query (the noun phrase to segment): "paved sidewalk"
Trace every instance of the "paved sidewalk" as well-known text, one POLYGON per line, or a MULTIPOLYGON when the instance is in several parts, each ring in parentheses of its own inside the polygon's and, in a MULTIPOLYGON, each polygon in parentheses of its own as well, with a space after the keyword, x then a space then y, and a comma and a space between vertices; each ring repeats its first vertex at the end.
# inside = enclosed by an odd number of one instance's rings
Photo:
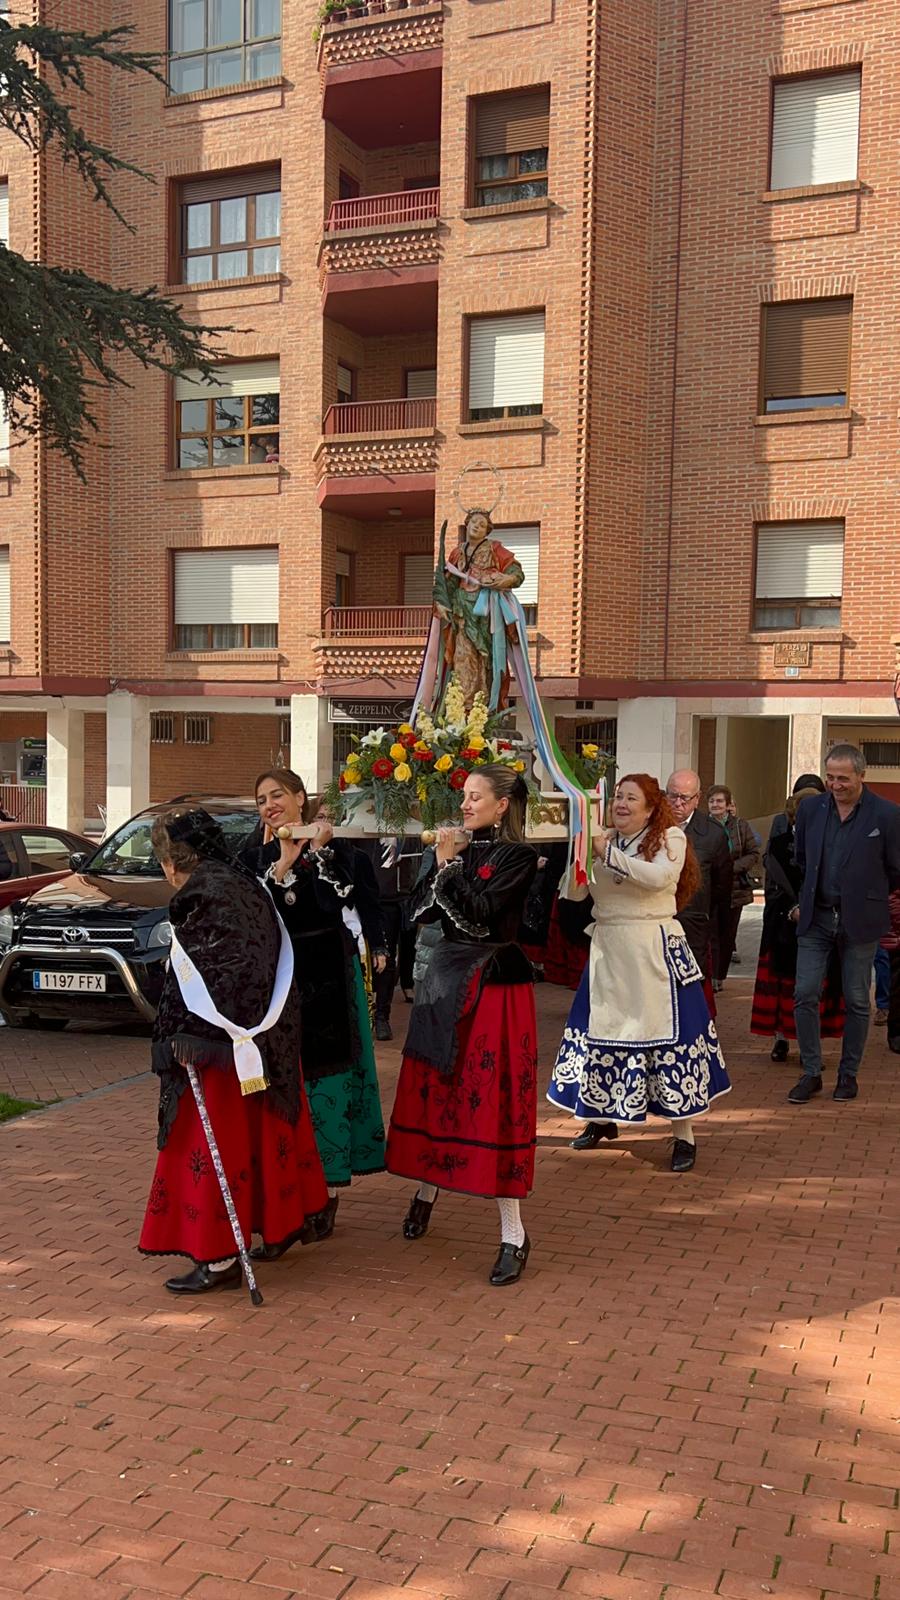
MULTIPOLYGON (((385 1177, 364 1181, 342 1200, 334 1239, 265 1269, 263 1309, 232 1293, 183 1307, 161 1291, 165 1267, 133 1251, 154 1159, 155 1088, 148 1077, 74 1100, 0 1129, 0 1363, 0 1594, 60 1600, 133 1600, 188 1595, 194 1600, 538 1600, 549 1594, 598 1600, 757 1600, 888 1600, 899 1593, 900 1306, 896 1303, 900 1065, 873 1031, 859 1101, 790 1108, 784 1098, 795 1068, 771 1065, 764 1041, 747 1041, 750 984, 729 978, 723 1032, 736 1090, 699 1134, 699 1166, 680 1180, 668 1172, 663 1134, 654 1126, 585 1157, 568 1151, 572 1125, 543 1108, 536 1192, 526 1213, 535 1250, 520 1286, 500 1293, 485 1283, 497 1236, 493 1204, 441 1196, 428 1239, 408 1245, 398 1232, 408 1186, 385 1177)), ((3 1033, 0 1058, 11 1091, 34 1094, 41 1083, 88 1087, 146 1069, 147 1041, 120 1036, 3 1033)), ((540 989, 546 1075, 569 995, 540 989)), ((385 1102, 390 1103, 397 1051, 383 1053, 385 1102)))

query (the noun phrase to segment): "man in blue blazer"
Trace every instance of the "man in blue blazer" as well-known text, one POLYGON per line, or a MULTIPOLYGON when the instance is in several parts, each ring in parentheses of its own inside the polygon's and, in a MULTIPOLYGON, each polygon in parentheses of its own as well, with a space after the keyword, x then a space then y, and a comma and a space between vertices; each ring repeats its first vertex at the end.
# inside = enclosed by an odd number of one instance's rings
POLYGON ((823 1089, 819 1005, 829 959, 835 945, 839 953, 846 1017, 834 1100, 847 1101, 857 1096, 857 1075, 869 1031, 872 964, 879 939, 890 930, 889 893, 900 885, 900 806, 874 794, 864 783, 865 757, 855 745, 835 745, 825 763, 827 794, 802 801, 796 817, 795 857, 803 873, 799 904, 790 915, 797 922, 798 952, 795 991, 795 1025, 804 1074, 787 1096, 793 1104, 803 1104, 823 1089))

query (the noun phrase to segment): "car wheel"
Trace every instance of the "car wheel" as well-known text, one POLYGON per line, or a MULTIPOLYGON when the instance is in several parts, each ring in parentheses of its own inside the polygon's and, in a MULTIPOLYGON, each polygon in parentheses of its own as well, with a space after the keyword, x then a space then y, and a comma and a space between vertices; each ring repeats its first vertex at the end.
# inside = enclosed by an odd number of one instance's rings
POLYGON ((61 1031, 67 1027, 68 1019, 55 1017, 44 1017, 34 1013, 27 1013, 22 1020, 12 1025, 32 1029, 48 1031, 61 1031))

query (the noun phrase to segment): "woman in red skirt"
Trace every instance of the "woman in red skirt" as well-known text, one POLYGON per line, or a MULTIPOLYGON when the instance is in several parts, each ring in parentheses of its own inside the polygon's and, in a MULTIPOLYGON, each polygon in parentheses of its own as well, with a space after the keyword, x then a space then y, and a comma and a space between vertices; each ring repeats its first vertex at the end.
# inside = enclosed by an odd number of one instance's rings
POLYGON ((519 1279, 531 1248, 521 1220, 519 1203, 532 1188, 535 1158, 537 1041, 531 965, 515 941, 525 900, 537 867, 536 851, 523 838, 527 792, 523 780, 507 766, 489 765, 467 777, 461 810, 467 835, 449 827, 439 831, 433 867, 410 896, 410 915, 414 926, 438 922, 443 933, 417 991, 388 1135, 387 1168, 398 1175, 419 1181, 402 1228, 408 1240, 425 1235, 439 1188, 498 1200, 502 1243, 489 1282, 502 1287, 519 1279))
POLYGON ((197 1072, 245 1242, 256 1232, 264 1244, 252 1254, 270 1259, 304 1237, 306 1220, 326 1206, 327 1192, 300 1073, 300 1008, 292 976, 294 962, 270 896, 250 873, 233 862, 220 829, 206 811, 194 808, 158 818, 151 835, 164 872, 176 891, 169 908, 175 940, 153 1033, 152 1064, 160 1079, 158 1157, 139 1245, 143 1253, 186 1256, 196 1264, 188 1274, 168 1279, 165 1286, 173 1293, 197 1294, 240 1285, 241 1273, 234 1237, 185 1067, 190 1064, 197 1072), (207 1019, 215 1013, 227 1028, 207 1019))

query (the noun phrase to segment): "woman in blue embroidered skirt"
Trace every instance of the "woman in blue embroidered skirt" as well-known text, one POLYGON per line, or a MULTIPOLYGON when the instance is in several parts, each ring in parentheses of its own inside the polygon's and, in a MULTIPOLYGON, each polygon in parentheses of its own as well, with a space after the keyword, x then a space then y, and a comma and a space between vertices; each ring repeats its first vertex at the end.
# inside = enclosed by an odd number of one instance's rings
POLYGON ((649 1111, 673 1123, 672 1171, 688 1171, 696 1161, 692 1119, 706 1112, 712 1100, 730 1089, 716 1030, 704 998, 702 976, 675 915, 699 886, 699 868, 684 832, 675 826, 667 800, 654 777, 633 773, 618 782, 612 809, 614 827, 594 837, 594 867, 591 884, 573 895, 593 898, 593 923, 589 963, 575 997, 560 1046, 548 1094, 550 1102, 588 1122, 572 1147, 586 1150, 617 1136, 617 1124, 643 1124, 649 1111))

